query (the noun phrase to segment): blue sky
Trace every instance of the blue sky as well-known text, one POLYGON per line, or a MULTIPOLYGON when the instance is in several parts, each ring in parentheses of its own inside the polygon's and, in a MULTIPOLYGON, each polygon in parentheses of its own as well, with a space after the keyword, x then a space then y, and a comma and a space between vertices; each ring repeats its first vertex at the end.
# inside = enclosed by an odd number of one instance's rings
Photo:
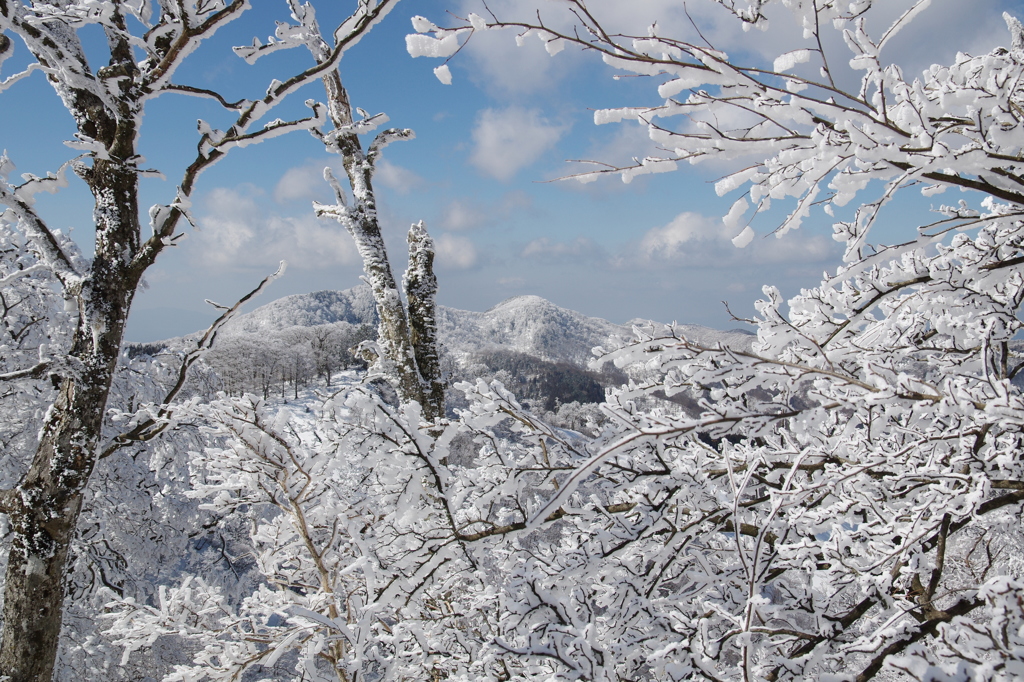
MULTIPOLYGON (((471 0, 405 0, 343 59, 342 76, 354 106, 390 115, 390 126, 414 128, 417 139, 389 146, 377 174, 378 203, 396 271, 404 269, 404 235, 411 221, 424 220, 437 242, 441 304, 480 311, 516 294, 538 294, 562 306, 620 323, 638 317, 732 328, 723 300, 739 315, 751 315, 762 284, 774 283, 791 295, 838 265, 840 252, 823 213, 783 239, 758 238, 745 250, 734 249, 720 220, 736 196, 716 197, 711 183, 729 168, 712 163, 624 182, 611 176, 590 184, 554 180, 575 170, 565 159, 627 160, 650 152, 645 131, 634 124, 594 126, 593 108, 658 104, 655 81, 635 78, 613 79, 614 71, 589 55, 567 50, 552 59, 535 38, 518 48, 511 34, 488 33, 477 37, 449 63, 454 83, 443 86, 432 73, 439 60, 412 59, 404 49, 412 14, 446 24, 446 9, 461 16, 481 7, 471 0)), ((232 303, 285 259, 289 270, 258 303, 288 294, 356 286, 362 268, 347 233, 338 224, 314 219, 310 201, 330 199, 320 169, 336 161, 309 135, 290 135, 234 152, 202 176, 194 204, 199 227, 179 247, 164 255, 147 276, 148 288, 135 299, 128 340, 151 340, 193 331, 214 317, 204 299, 232 303)), ((951 62, 957 49, 975 54, 1009 42, 1001 11, 1024 15, 1020 0, 934 0, 927 13, 889 49, 907 73, 918 72, 932 62, 951 62)), ((274 18, 287 18, 284 0, 253 0, 256 9, 224 30, 193 57, 175 81, 221 90, 228 98, 255 97, 275 78, 285 78, 309 59, 298 51, 278 53, 250 68, 229 49, 272 33, 274 18)), ((73 155, 61 142, 71 136, 71 122, 42 76, 33 76, 2 95, 0 144, 22 172, 45 174, 73 155)), ((143 204, 168 201, 180 172, 195 154, 196 119, 226 123, 216 105, 195 98, 166 96, 150 104, 142 129, 142 153, 168 180, 145 180, 143 204)), ((745 33, 719 8, 704 0, 686 3, 694 20, 716 46, 750 63, 802 45, 800 34, 787 26, 767 34, 745 33)), ((655 19, 664 32, 694 36, 679 0, 592 0, 589 7, 619 30, 641 32, 655 19)), ((89 250, 90 197, 80 181, 56 196, 40 198, 40 210, 54 228, 69 229, 89 250)), ((880 238, 896 240, 926 218, 927 200, 893 205, 880 238)), ((496 0, 487 4, 503 18, 538 7, 555 23, 560 4, 549 0, 496 0)), ((273 116, 302 115, 304 99, 322 96, 315 86, 273 116)), ((785 206, 780 206, 754 226, 760 238, 784 217, 785 206)), ((320 3, 322 26, 354 2, 320 3)), ((24 48, 6 63, 0 76, 11 75, 24 48)), ((886 0, 887 11, 896 13, 910 1, 886 0)), ((98 33, 88 45, 102 53, 98 33)))

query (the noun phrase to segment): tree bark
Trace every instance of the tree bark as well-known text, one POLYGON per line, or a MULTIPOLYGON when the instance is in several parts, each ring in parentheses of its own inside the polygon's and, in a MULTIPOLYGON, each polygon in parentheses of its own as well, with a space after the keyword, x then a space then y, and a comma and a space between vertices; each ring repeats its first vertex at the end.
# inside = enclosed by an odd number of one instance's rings
POLYGON ((82 502, 85 486, 96 464, 106 402, 115 370, 125 324, 140 275, 131 269, 131 260, 138 248, 137 180, 135 173, 116 161, 96 161, 85 177, 96 199, 96 251, 92 266, 77 298, 80 316, 69 357, 81 364, 75 375, 62 378, 58 396, 44 424, 41 439, 27 474, 15 489, 8 512, 13 533, 5 580, 4 634, 0 652, 0 670, 13 682, 45 682, 51 679, 59 640, 67 560, 82 502))

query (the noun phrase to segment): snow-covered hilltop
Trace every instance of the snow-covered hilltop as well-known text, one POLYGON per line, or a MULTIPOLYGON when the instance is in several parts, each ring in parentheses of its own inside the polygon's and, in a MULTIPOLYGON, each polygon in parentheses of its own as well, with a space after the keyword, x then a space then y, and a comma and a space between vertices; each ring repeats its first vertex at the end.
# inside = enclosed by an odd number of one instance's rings
POLYGON ((307 327, 344 322, 355 325, 366 324, 377 325, 377 317, 374 301, 369 286, 363 285, 342 291, 326 290, 304 294, 286 296, 259 307, 230 321, 223 330, 228 333, 257 333, 263 331, 276 331, 296 326, 307 327))

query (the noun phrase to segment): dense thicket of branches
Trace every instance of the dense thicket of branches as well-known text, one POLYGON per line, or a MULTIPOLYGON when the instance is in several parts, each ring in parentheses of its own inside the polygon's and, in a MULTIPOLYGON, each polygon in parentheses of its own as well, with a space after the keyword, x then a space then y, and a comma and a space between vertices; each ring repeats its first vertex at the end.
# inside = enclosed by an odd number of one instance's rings
MULTIPOLYGON (((293 655, 304 671, 341 679, 872 679, 882 673, 922 680, 1013 679, 1021 664, 1022 540, 1021 396, 1011 381, 1021 365, 1011 344, 1024 291, 1020 150, 1024 41, 1019 23, 1009 17, 1011 46, 906 80, 896 67, 882 65, 862 22, 872 3, 838 6, 786 3, 805 30, 809 48, 780 56, 773 68, 738 66, 719 50, 657 34, 626 38, 604 29, 583 2, 567 2, 576 30, 470 16, 466 27, 443 30, 419 18, 412 53, 446 56, 475 31, 513 27, 519 32, 596 51, 615 67, 663 77, 664 106, 597 112, 598 122, 637 117, 672 154, 611 171, 631 176, 711 154, 722 160, 752 154, 764 159, 718 183, 722 193, 750 186, 730 216, 793 195, 798 202, 781 231, 795 227, 816 204, 836 211, 878 180, 884 188, 834 228, 847 247, 843 269, 784 305, 777 291, 766 287, 753 351, 700 347, 670 329, 645 331, 636 344, 603 355, 639 379, 611 393, 602 409, 608 419, 594 437, 552 428, 524 409, 499 383, 460 384, 469 405, 449 424, 425 423, 416 402, 394 408, 360 388, 332 397, 315 423, 302 429, 253 399, 217 403, 203 413, 229 443, 198 456, 196 468, 213 473, 196 491, 225 513, 263 504, 280 510, 255 533, 268 578, 291 589, 255 593, 238 611, 210 606, 184 628, 174 625, 195 606, 194 587, 182 588, 159 609, 125 603, 113 630, 135 648, 159 632, 177 632, 206 646, 190 673, 222 678, 293 655), (869 246, 870 229, 887 197, 914 186, 932 195, 948 186, 978 191, 899 246, 869 246), (839 91, 819 43, 838 27, 864 76, 860 92, 839 91), (655 399, 685 394, 700 407, 696 413, 655 399), (816 58, 817 71, 795 76, 788 69, 816 58), (278 626, 265 627, 270 612, 283 614, 278 626)), ((765 3, 725 4, 747 23, 762 24, 765 3)), ((225 604, 218 589, 206 584, 201 604, 225 604)), ((917 6, 885 34, 891 39, 917 6)), ((735 241, 749 244, 749 227, 735 241)))

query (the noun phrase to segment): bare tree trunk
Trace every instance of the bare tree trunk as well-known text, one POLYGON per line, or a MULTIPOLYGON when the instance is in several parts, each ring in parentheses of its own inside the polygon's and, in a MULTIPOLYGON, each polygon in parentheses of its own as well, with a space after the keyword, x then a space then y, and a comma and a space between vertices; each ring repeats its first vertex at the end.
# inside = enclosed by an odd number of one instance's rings
POLYGON ((108 385, 103 367, 76 380, 64 380, 40 445, 28 473, 13 495, 8 511, 13 535, 5 579, 4 636, 0 654, 0 668, 12 682, 43 682, 51 679, 59 641, 64 593, 64 577, 69 549, 81 507, 83 490, 96 461, 96 453, 108 385))

